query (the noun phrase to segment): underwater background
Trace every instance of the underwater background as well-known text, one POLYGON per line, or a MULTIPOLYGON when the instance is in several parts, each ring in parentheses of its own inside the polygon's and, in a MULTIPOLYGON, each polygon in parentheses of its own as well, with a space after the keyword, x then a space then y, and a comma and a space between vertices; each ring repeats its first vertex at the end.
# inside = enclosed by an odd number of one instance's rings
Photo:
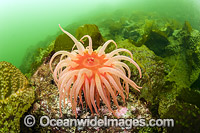
MULTIPOLYGON (((142 88, 140 93, 136 92, 131 87, 129 97, 124 104, 122 98, 117 96, 120 105, 126 111, 120 114, 122 118, 144 118, 148 120, 155 119, 173 118, 175 122, 175 127, 135 127, 125 132, 200 132, 200 26, 200 0, 95 0, 28 0, 0 0, 0 128, 0 132, 78 132, 82 131, 99 132, 121 132, 126 131, 122 128, 118 127, 106 127, 95 128, 87 127, 83 128, 79 127, 64 128, 60 127, 46 127, 44 128, 39 125, 39 118, 44 115, 54 118, 59 118, 59 93, 49 68, 49 63, 50 59, 54 53, 60 50, 72 51, 73 43, 69 37, 62 33, 58 25, 59 24, 67 31, 74 35, 78 40, 84 35, 88 34, 92 37, 93 43, 93 48, 96 49, 108 40, 112 39, 116 42, 119 48, 124 48, 130 50, 133 54, 133 59, 138 63, 142 70, 142 78, 139 80, 137 69, 132 65, 125 61, 131 70, 131 80, 135 81, 142 88), (26 127, 23 122, 24 118, 27 114, 32 114, 36 119, 36 124, 31 128, 26 127)), ((92 113, 86 108, 81 108, 79 104, 78 118, 85 118, 92 113)), ((101 102, 100 118, 106 115, 110 118, 115 118, 101 102)), ((66 108, 62 108, 64 118, 76 118, 67 104, 66 108)), ((110 46, 105 50, 108 52, 114 50, 114 46, 110 46)), ((89 41, 85 41, 86 45, 89 41)), ((86 104, 84 100, 82 104, 86 104)))
POLYGON ((189 21, 192 26, 196 29, 200 29, 199 23, 200 19, 199 15, 200 13, 200 1, 196 0, 129 0, 96 0, 98 1, 86 0, 85 1, 79 0, 74 1, 72 0, 41 0, 43 1, 35 0, 37 1, 32 0, 28 1, 24 0, 1 0, 0 3, 0 51, 0 61, 6 61, 10 62, 19 68, 22 65, 24 65, 24 57, 27 56, 27 52, 42 46, 47 45, 47 40, 50 42, 55 39, 56 35, 60 32, 58 25, 66 26, 70 24, 77 23, 79 24, 90 23, 96 24, 103 19, 110 17, 120 17, 120 14, 116 13, 117 9, 127 13, 127 15, 134 11, 151 12, 157 13, 168 18, 174 19, 183 23, 185 20, 189 21))

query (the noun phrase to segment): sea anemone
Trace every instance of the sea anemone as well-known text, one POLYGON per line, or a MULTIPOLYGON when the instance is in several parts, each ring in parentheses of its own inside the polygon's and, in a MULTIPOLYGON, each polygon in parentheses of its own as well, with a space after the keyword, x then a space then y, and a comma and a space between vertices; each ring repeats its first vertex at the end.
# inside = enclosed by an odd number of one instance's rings
POLYGON ((120 60, 126 60, 135 65, 139 72, 140 78, 142 76, 140 67, 138 65, 132 58, 133 58, 132 54, 129 50, 121 48, 106 54, 105 50, 110 43, 114 43, 117 48, 117 44, 112 40, 108 40, 103 46, 98 48, 97 50, 93 51, 92 46, 92 38, 88 35, 83 36, 80 40, 82 43, 81 43, 72 35, 66 31, 59 25, 60 29, 71 38, 74 42, 77 50, 73 50, 74 46, 71 52, 63 51, 59 51, 55 53, 52 57, 50 61, 50 68, 53 74, 54 80, 59 90, 59 106, 61 115, 62 117, 61 104, 62 100, 65 106, 65 97, 71 102, 73 113, 74 111, 76 118, 77 116, 76 107, 78 103, 83 105, 83 98, 93 114, 93 108, 99 116, 98 110, 100 107, 100 101, 102 100, 111 112, 117 117, 117 116, 111 107, 111 96, 114 103, 119 109, 117 98, 118 93, 122 98, 125 103, 125 93, 128 99, 129 89, 130 84, 135 90, 140 91, 140 87, 135 84, 130 78, 131 74, 130 67, 120 60), (52 67, 52 61, 60 54, 60 60, 53 71, 52 67), (89 46, 85 48, 82 44, 84 38, 88 38, 89 42, 89 46), (130 57, 122 55, 119 55, 119 52, 124 52, 130 53, 130 57), (83 91, 83 96, 81 95, 83 91))

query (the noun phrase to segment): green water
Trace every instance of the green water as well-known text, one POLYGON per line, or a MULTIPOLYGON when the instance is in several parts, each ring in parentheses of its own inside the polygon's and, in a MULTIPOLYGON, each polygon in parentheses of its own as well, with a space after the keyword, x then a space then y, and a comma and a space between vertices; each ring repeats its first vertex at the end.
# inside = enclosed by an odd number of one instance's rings
POLYGON ((48 42, 43 40, 48 40, 50 41, 55 40, 57 34, 61 33, 58 24, 60 24, 64 27, 70 24, 75 23, 95 23, 107 17, 114 17, 114 15, 120 18, 120 14, 115 13, 123 11, 128 14, 134 11, 152 12, 156 12, 164 16, 172 18, 177 20, 183 23, 186 20, 190 22, 193 28, 200 29, 199 23, 200 21, 200 9, 199 11, 200 3, 198 0, 94 0, 73 0, 28 0, 0 0, 0 61, 6 61, 11 63, 19 68, 22 65, 26 65, 26 62, 23 60, 27 54, 32 52, 32 50, 43 45, 48 42))

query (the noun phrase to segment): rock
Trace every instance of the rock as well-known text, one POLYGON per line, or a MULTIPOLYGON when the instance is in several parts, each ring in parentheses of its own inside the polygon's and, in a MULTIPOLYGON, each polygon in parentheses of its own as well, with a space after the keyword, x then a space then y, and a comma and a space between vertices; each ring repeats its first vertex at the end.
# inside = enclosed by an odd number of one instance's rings
POLYGON ((23 114, 27 111, 33 102, 35 97, 34 89, 28 85, 28 81, 24 75, 17 68, 11 64, 3 61, 4 62, 0 62, 0 111, 0 132, 20 132, 20 119, 23 114))
MULTIPOLYGON (((23 131, 28 132, 42 132, 49 131, 54 132, 59 130, 60 131, 66 131, 60 127, 53 127, 53 128, 49 126, 45 127, 41 127, 40 124, 40 118, 43 116, 47 116, 51 118, 57 119, 60 118, 59 103, 59 93, 57 88, 55 84, 52 76, 51 77, 51 72, 49 68, 49 62, 46 64, 44 61, 43 63, 37 70, 33 75, 30 80, 31 85, 34 86, 35 90, 35 101, 33 104, 33 105, 27 113, 32 115, 35 116, 36 122, 35 126, 34 126, 31 128, 29 128, 25 126, 22 124, 21 126, 23 131)), ((75 115, 72 115, 72 114, 70 105, 66 103, 66 108, 63 109, 63 114, 67 115, 64 117, 71 117, 75 115)), ((75 128, 67 128, 67 131, 73 132, 75 128)), ((22 119, 24 119, 26 115, 26 114, 22 116, 22 119)), ((59 60, 54 60, 57 61, 59 60)))
MULTIPOLYGON (((92 39, 93 48, 94 50, 98 48, 100 46, 104 44, 104 41, 102 36, 97 26, 93 24, 86 24, 84 25, 79 27, 76 31, 76 37, 77 39, 81 39, 84 35, 89 35, 92 39)), ((88 39, 84 39, 83 41, 85 42, 84 46, 88 46, 88 39)))

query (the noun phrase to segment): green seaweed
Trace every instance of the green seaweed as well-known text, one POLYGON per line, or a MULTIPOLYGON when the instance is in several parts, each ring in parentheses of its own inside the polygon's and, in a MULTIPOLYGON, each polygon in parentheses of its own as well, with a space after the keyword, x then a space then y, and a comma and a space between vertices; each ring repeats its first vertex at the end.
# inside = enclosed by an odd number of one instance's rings
POLYGON ((53 49, 55 52, 63 50, 66 51, 71 51, 72 47, 73 47, 74 43, 69 36, 63 33, 63 34, 60 35, 56 38, 54 46, 54 49, 53 49))
POLYGON ((154 51, 155 54, 162 57, 167 55, 164 55, 165 52, 166 54, 165 48, 169 43, 169 41, 166 34, 163 32, 159 30, 150 30, 148 34, 146 39, 144 40, 146 40, 144 44, 151 50, 154 51))
MULTIPOLYGON (((199 107, 200 93, 198 85, 199 85, 199 75, 200 71, 199 66, 200 57, 199 50, 199 43, 200 39, 199 32, 195 31, 191 31, 189 35, 187 31, 182 29, 177 32, 172 34, 169 38, 165 33, 161 32, 154 34, 154 36, 150 35, 151 40, 147 40, 144 45, 137 47, 129 40, 119 41, 117 42, 118 46, 128 49, 133 53, 134 59, 139 65, 142 69, 143 74, 143 78, 139 80, 137 69, 132 65, 128 63, 131 67, 132 75, 132 79, 141 86, 143 86, 141 93, 139 97, 144 99, 151 104, 151 111, 155 117, 162 118, 168 118, 173 117, 177 124, 175 126, 178 132, 183 130, 179 127, 185 128, 192 127, 187 131, 193 131, 192 128, 198 128, 199 121, 192 121, 192 119, 198 119, 200 116, 199 111, 200 111, 199 107), (167 51, 156 52, 156 50, 160 51, 159 47, 155 47, 162 43, 162 42, 166 42, 165 49, 163 49, 167 51), (151 43, 156 41, 157 45, 147 45, 151 43), (195 82, 195 87, 191 88, 192 85, 193 87, 195 82), (189 115, 187 111, 191 111, 189 115), (167 41, 163 41, 164 38, 167 41), (152 38, 154 39, 152 42, 152 38), (168 53, 164 55, 164 53, 168 53), (181 116, 178 114, 182 114, 181 116)), ((131 89, 130 92, 137 93, 131 89)), ((170 131, 170 127, 168 130, 170 131)))
MULTIPOLYGON (((99 46, 103 45, 104 41, 104 40, 100 32, 98 27, 94 24, 85 24, 85 25, 78 27, 76 31, 76 37, 77 39, 81 39, 84 35, 89 35, 92 39, 93 49, 97 49, 99 46)), ((84 40, 84 46, 87 46, 89 44, 88 39, 84 39, 83 42, 84 40)))
POLYGON ((186 33, 191 33, 192 31, 192 27, 188 21, 185 21, 184 26, 182 29, 186 31, 188 32, 186 33))
MULTIPOLYGON (((200 113, 199 111, 200 109, 196 106, 192 104, 187 103, 175 100, 170 100, 166 98, 164 101, 164 99, 160 102, 159 107, 159 113, 161 118, 164 119, 174 119, 175 121, 175 127, 177 127, 172 130, 175 132, 194 132, 200 130, 200 113)), ((170 132, 172 129, 169 128, 168 131, 170 132)))
POLYGON ((41 64, 47 60, 48 60, 48 58, 53 52, 55 41, 52 41, 49 45, 43 48, 37 48, 36 51, 32 50, 36 53, 32 53, 32 51, 29 53, 27 55, 24 60, 26 60, 26 62, 22 65, 20 66, 20 70, 24 70, 22 71, 29 80, 31 76, 35 73, 37 69, 41 64))

